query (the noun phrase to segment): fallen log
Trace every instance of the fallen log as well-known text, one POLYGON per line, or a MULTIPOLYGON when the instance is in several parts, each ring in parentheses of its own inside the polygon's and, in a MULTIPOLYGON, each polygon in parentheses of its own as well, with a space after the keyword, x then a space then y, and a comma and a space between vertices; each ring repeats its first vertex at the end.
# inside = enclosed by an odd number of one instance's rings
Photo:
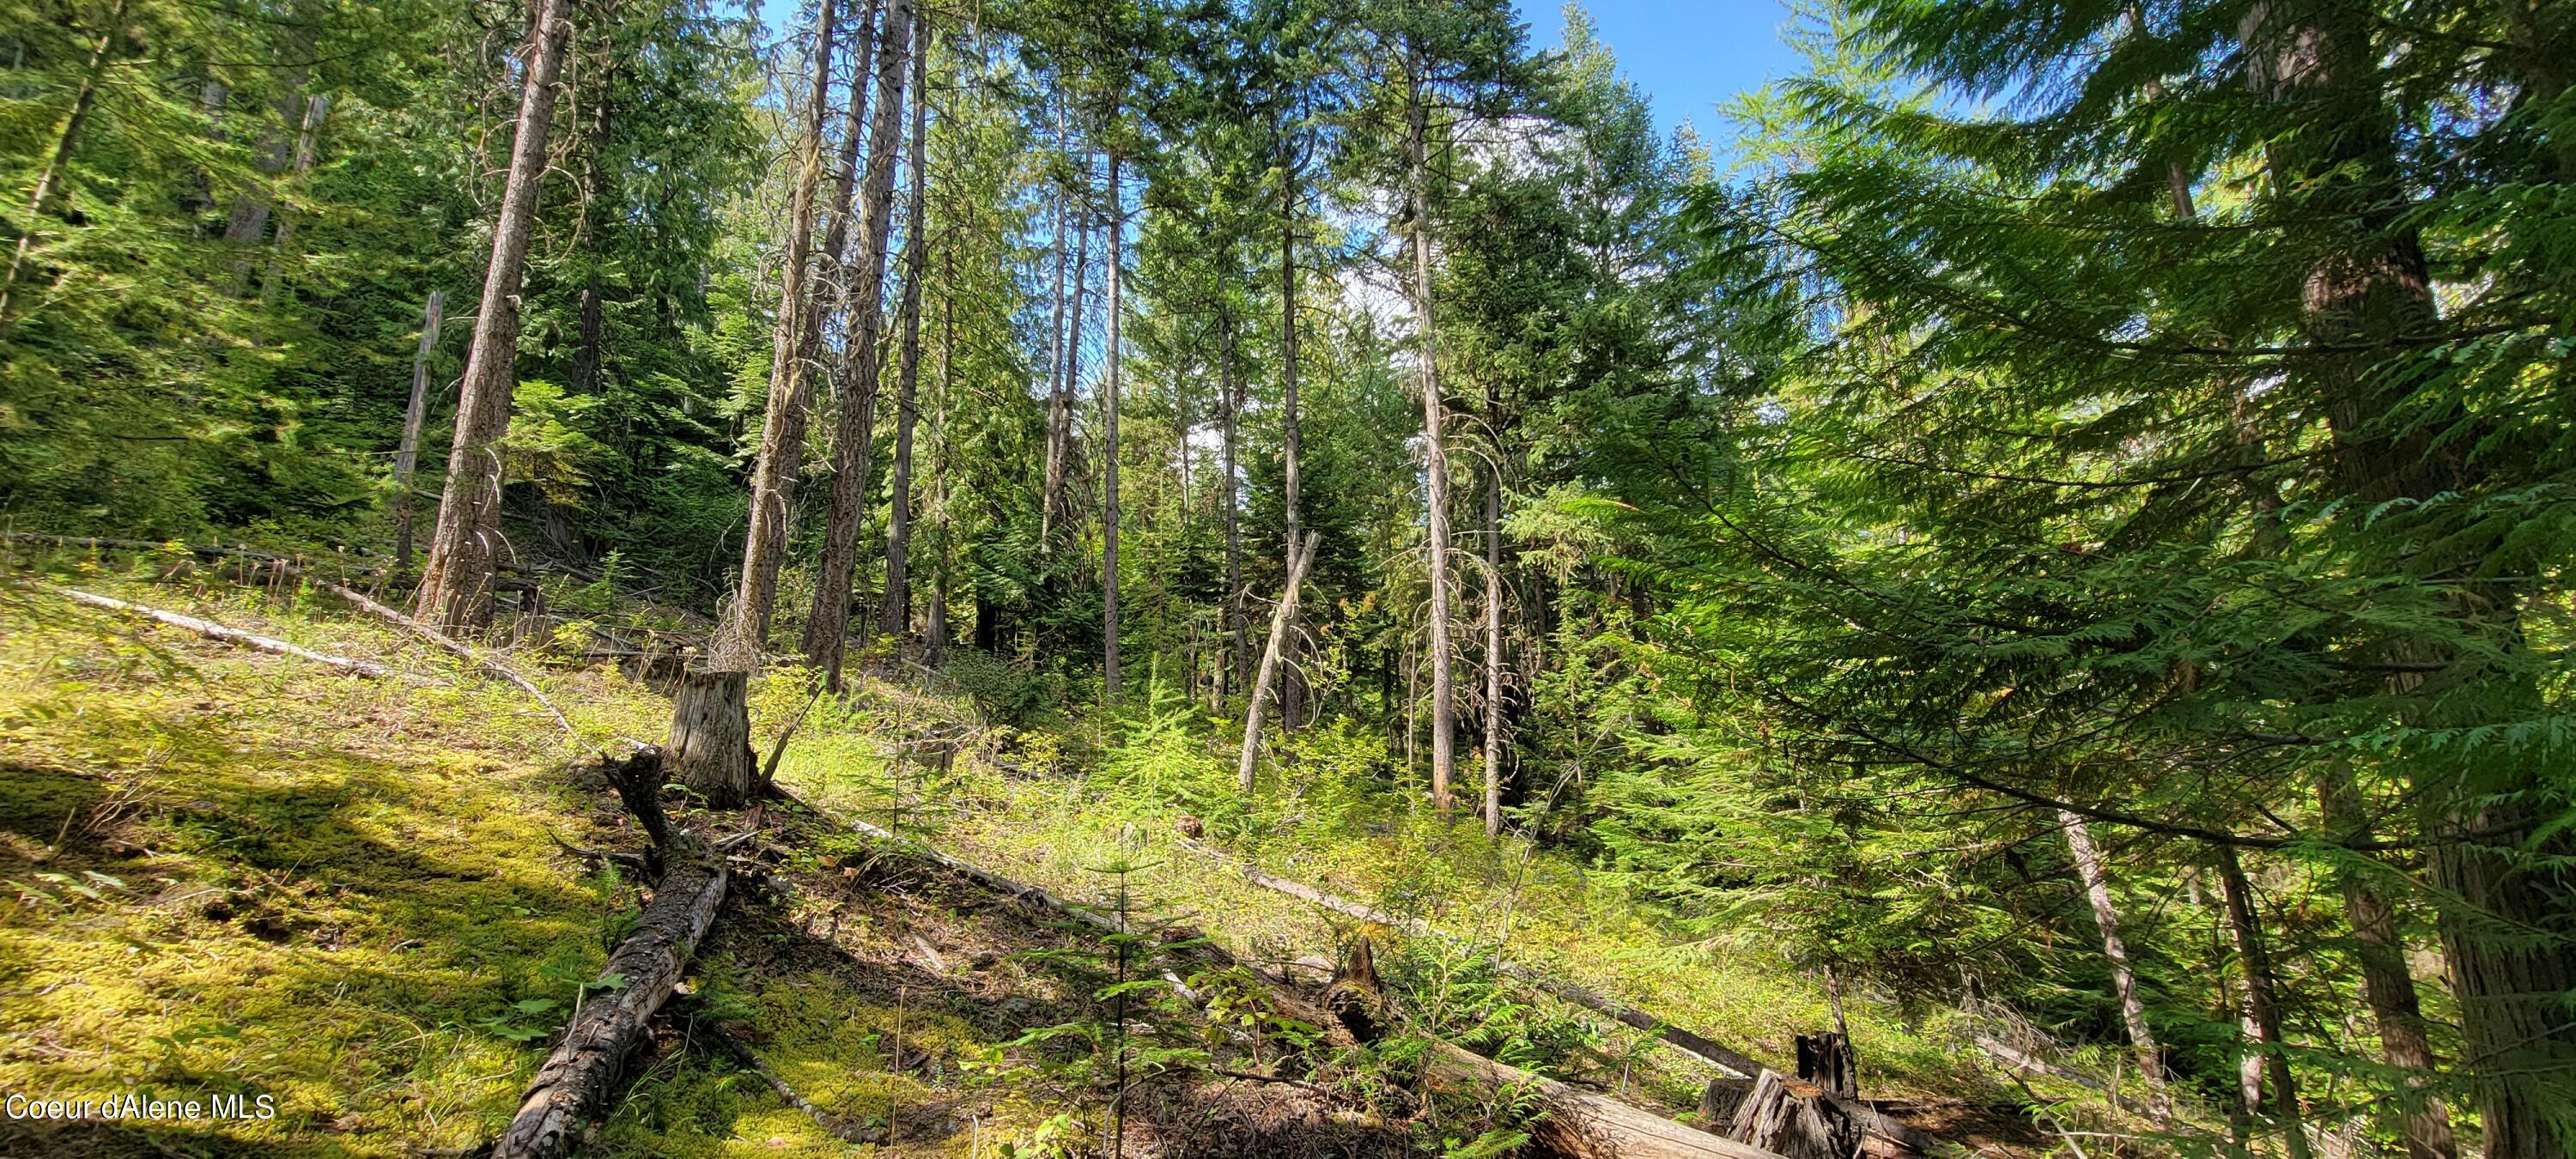
MULTIPOLYGON (((1507 962, 1497 965, 1501 973, 1562 1001, 1588 1009, 1636 1029, 1653 1034, 1672 1047, 1742 1077, 1753 1078, 1766 1069, 1762 1063, 1741 1052, 1587 988, 1525 966, 1507 962)), ((1250 882, 1356 919, 1385 925, 1418 937, 1458 944, 1462 941, 1420 919, 1402 917, 1277 876, 1184 836, 1179 844, 1204 856, 1232 865, 1250 882)))
POLYGON ((123 613, 166 625, 185 629, 213 639, 267 653, 312 661, 361 678, 376 679, 394 675, 393 670, 381 664, 316 652, 285 641, 231 628, 215 622, 90 593, 76 589, 53 587, 47 589, 77 603, 123 613))
POLYGON ((583 1002, 559 1046, 539 1069, 516 1116, 495 1145, 493 1159, 543 1159, 570 1154, 584 1125, 605 1113, 629 1051, 678 982, 696 946, 711 925, 728 883, 724 865, 713 860, 679 859, 664 874, 634 933, 611 956, 602 976, 621 980, 616 989, 583 1002))
MULTIPOLYGON (((1445 1042, 1434 1042, 1425 1077, 1433 1091, 1495 1104, 1510 1092, 1535 1100, 1537 1113, 1522 1124, 1542 1153, 1564 1159, 1781 1159, 1769 1151, 1681 1124, 1646 1110, 1474 1054, 1445 1042)), ((1395 1023, 1395 1006, 1375 969, 1370 938, 1357 938, 1326 992, 1326 1005, 1357 1041, 1372 1042, 1395 1023)))
POLYGON ((1783 1159, 1772 1151, 1696 1129, 1620 1101, 1487 1059, 1446 1043, 1435 1045, 1428 1074, 1433 1088, 1445 1093, 1490 1099, 1507 1089, 1533 1095, 1542 1114, 1524 1126, 1541 1152, 1566 1159, 1783 1159))
POLYGON ((658 787, 659 752, 648 748, 622 763, 612 762, 608 777, 647 832, 657 837, 656 860, 666 868, 634 931, 611 955, 601 976, 609 981, 607 991, 580 1004, 561 1042, 537 1072, 517 1114, 492 1148, 492 1159, 552 1159, 572 1153, 584 1126, 606 1112, 626 1060, 653 1017, 675 990, 696 947, 714 921, 730 880, 722 855, 693 834, 672 831, 654 795, 631 791, 648 783, 658 787))

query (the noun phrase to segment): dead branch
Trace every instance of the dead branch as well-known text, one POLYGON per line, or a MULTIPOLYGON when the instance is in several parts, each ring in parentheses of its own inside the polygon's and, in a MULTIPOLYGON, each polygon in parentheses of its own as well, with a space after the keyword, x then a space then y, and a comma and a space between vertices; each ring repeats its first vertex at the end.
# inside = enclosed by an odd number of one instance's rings
POLYGON ((267 653, 309 660, 361 678, 376 679, 394 675, 393 670, 381 664, 315 652, 282 640, 230 628, 214 622, 78 590, 47 585, 45 589, 78 603, 119 612, 195 632, 210 638, 267 653))

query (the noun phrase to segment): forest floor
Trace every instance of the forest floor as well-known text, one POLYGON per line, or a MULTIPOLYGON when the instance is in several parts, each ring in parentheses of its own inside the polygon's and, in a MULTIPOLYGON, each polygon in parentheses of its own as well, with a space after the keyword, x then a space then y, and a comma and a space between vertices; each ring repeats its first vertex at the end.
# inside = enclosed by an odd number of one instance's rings
MULTIPOLYGON (((668 701, 613 668, 523 665, 574 718, 574 742, 525 696, 319 596, 58 572, 52 581, 196 615, 397 670, 367 681, 13 588, 0 612, 0 1094, 89 1099, 112 1093, 271 1096, 272 1119, 69 1125, 0 1119, 0 1154, 463 1154, 494 1135, 635 910, 636 884, 559 846, 641 847, 587 762, 620 737, 658 738, 668 701)), ((1439 1033, 1682 1116, 1711 1072, 1634 1032, 1518 991, 1479 966, 1493 951, 1605 991, 1785 1068, 1789 1037, 1831 1024, 1822 988, 1746 940, 1683 946, 1610 882, 1531 843, 1429 818, 1400 779, 1362 766, 1371 745, 1334 729, 1305 733, 1253 801, 1236 799, 1223 731, 1167 696, 1107 732, 1081 721, 1009 728, 940 682, 872 680, 804 719, 779 779, 808 804, 761 810, 768 874, 737 887, 598 1143, 617 1154, 844 1154, 858 1137, 883 1154, 1028 1155, 1097 1133, 1108 946, 1102 938, 851 833, 840 821, 861 818, 1075 900, 1127 895, 1136 928, 1204 933, 1245 960, 1295 972, 1331 961, 1356 924, 1261 888, 1177 838, 1185 812, 1225 854, 1454 933, 1468 948, 1406 940, 1386 956, 1390 979, 1439 1033), (839 1139, 742 1065, 747 1054, 827 1113, 839 1139)), ((1129 1098, 1129 1154, 1386 1154, 1470 1150, 1489 1122, 1407 1095, 1357 1071, 1273 1084, 1208 1073, 1247 1047, 1197 1005, 1139 992, 1126 1023, 1134 1065, 1170 1071, 1129 1098)), ((2041 1095, 1967 1049, 1962 1015, 1846 993, 1866 1092, 1965 1150, 2022 1151, 2038 1139, 2011 1108, 2041 1095)), ((804 704, 800 675, 765 677, 754 694, 755 735, 764 748, 804 704)), ((2088 1113, 2077 1089, 2036 1079, 2062 1121, 2088 1113)), ((1222 975, 1187 979, 1228 1020, 1222 975)), ((682 817, 731 832, 739 818, 682 817)))

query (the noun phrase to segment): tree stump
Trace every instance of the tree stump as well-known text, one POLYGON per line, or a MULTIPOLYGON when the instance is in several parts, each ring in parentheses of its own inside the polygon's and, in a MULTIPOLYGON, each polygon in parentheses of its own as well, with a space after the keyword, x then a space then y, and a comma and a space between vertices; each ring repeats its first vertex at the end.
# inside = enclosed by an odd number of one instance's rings
POLYGON ((674 698, 672 725, 664 755, 671 776, 702 797, 711 808, 738 809, 749 802, 757 771, 749 733, 746 671, 716 671, 694 665, 684 672, 674 698))
POLYGON ((1797 1035, 1795 1041, 1797 1076, 1800 1080, 1814 1084, 1835 1095, 1848 1099, 1858 1097, 1856 1061, 1846 1036, 1839 1032, 1828 1032, 1816 1035, 1797 1035))
POLYGON ((1861 1148, 1867 1134, 1842 1103, 1814 1084, 1785 1078, 1766 1069, 1738 1108, 1729 1138, 1793 1159, 1851 1159, 1861 1148))

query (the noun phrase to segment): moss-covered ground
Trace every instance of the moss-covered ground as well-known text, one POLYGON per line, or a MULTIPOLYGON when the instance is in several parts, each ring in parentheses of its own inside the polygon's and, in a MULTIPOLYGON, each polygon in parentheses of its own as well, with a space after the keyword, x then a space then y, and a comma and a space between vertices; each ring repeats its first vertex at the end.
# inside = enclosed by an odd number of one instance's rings
MULTIPOLYGON (((521 694, 323 598, 56 563, 42 577, 393 665, 394 678, 368 681, 62 602, 21 577, 0 598, 0 1097, 268 1095, 272 1118, 56 1125, 0 1119, 0 1154, 465 1154, 495 1133, 638 903, 635 884, 558 846, 639 847, 585 762, 623 738, 659 739, 668 700, 609 666, 543 665, 543 641, 517 654, 574 719, 570 739, 521 694)), ((825 815, 772 806, 759 842, 772 869, 738 889, 597 1143, 608 1154, 1038 1154, 1075 1140, 1096 1151, 1102 1076, 1084 1070, 1101 1026, 1099 940, 846 833, 834 816, 862 817, 1074 899, 1107 899, 1124 883, 1141 929, 1196 927, 1244 958, 1294 972, 1326 961, 1356 932, 1348 921, 1257 886, 1176 840, 1185 819, 1235 858, 1446 929, 1473 947, 1557 972, 1785 1065, 1790 1036, 1830 1023, 1823 987, 1767 952, 1757 930, 1723 943, 1680 944, 1613 883, 1550 851, 1435 819, 1379 738, 1339 728, 1306 732, 1265 764, 1259 792, 1238 797, 1224 724, 1162 696, 1122 720, 1043 718, 1014 726, 946 680, 875 680, 813 706, 788 749, 779 780, 825 815), (850 1143, 786 1102, 739 1061, 745 1051, 826 1113, 850 1143)), ((1637 1034, 1490 981, 1458 949, 1414 946, 1390 954, 1390 968, 1443 1032, 1684 1115, 1709 1072, 1637 1034)), ((1467 1144, 1485 1125, 1399 1105, 1352 1074, 1333 1095, 1200 1075, 1134 1095, 1135 1140, 1249 1154, 1467 1144)), ((2024 1092, 1964 1051, 1956 1019, 1860 992, 1845 995, 1868 1087, 1987 1127, 1976 1109, 2024 1092)), ((1268 1024, 1225 1032, 1165 998, 1133 1019, 1152 1030, 1130 1050, 1183 1073, 1201 1055, 1239 1063, 1268 1024)), ((805 705, 803 674, 784 670, 754 686, 754 732, 764 746, 805 705)))

